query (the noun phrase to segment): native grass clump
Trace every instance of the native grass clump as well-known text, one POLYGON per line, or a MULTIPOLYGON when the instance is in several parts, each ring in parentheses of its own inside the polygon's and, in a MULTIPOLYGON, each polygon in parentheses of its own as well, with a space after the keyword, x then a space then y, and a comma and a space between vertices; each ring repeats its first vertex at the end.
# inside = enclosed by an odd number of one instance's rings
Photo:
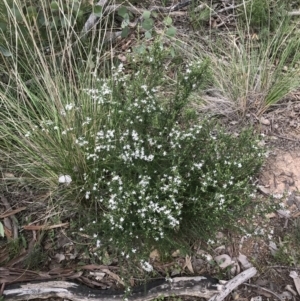
POLYGON ((18 184, 50 191, 54 200, 76 213, 76 226, 82 231, 93 235, 97 248, 108 243, 128 255, 166 242, 174 244, 187 235, 197 232, 197 238, 213 233, 216 229, 234 224, 238 216, 243 216, 243 209, 251 198, 253 187, 250 183, 252 177, 260 168, 264 155, 251 131, 244 131, 237 137, 233 137, 217 126, 215 121, 202 118, 191 118, 191 114, 187 114, 190 94, 194 89, 205 88, 209 82, 210 77, 209 60, 196 60, 179 67, 176 77, 171 83, 164 63, 168 54, 158 38, 153 45, 148 47, 146 52, 135 57, 127 67, 120 64, 111 66, 111 75, 101 78, 95 74, 90 75, 90 80, 80 82, 80 88, 65 84, 59 85, 60 76, 48 78, 48 82, 55 81, 55 98, 47 93, 44 85, 38 84, 31 90, 20 81, 22 97, 16 98, 14 93, 1 93, 1 156, 9 168, 19 175, 18 184))
POLYGON ((229 28, 219 32, 213 32, 200 39, 196 37, 188 41, 193 50, 191 56, 198 57, 204 55, 210 58, 214 82, 211 89, 203 95, 193 94, 193 98, 199 109, 219 116, 222 115, 239 121, 247 118, 247 114, 254 113, 257 117, 261 115, 293 92, 297 90, 299 85, 299 53, 298 24, 288 13, 288 3, 279 5, 278 1, 263 0, 265 1, 242 1, 238 4, 236 13, 239 17, 236 21, 236 28, 234 32, 229 28))

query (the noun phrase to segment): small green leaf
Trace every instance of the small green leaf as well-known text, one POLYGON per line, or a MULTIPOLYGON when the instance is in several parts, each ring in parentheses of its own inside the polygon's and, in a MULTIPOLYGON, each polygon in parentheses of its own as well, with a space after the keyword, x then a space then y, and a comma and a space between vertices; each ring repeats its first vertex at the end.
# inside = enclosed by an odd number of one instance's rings
POLYGON ((73 13, 77 12, 80 8, 80 3, 77 1, 73 1, 71 8, 72 9, 72 13, 73 13))
POLYGON ((151 13, 154 18, 157 18, 158 17, 158 13, 154 11, 151 12, 151 13))
POLYGON ((146 30, 147 31, 151 30, 153 27, 154 22, 153 19, 149 18, 150 19, 145 19, 142 23, 142 28, 146 30))
POLYGON ((27 11, 27 15, 30 17, 35 17, 37 16, 37 12, 36 7, 32 6, 28 6, 26 9, 27 11))
POLYGON ((128 14, 127 8, 123 6, 121 6, 118 11, 118 15, 124 18, 125 18, 125 15, 128 14))
POLYGON ((1 29, 4 33, 6 31, 7 27, 7 23, 1 22, 0 23, 0 31, 1 29))
POLYGON ((124 21, 125 19, 128 23, 129 21, 129 14, 127 13, 123 15, 124 21))
POLYGON ((12 56, 12 53, 7 49, 0 45, 0 52, 3 56, 8 57, 12 56))
POLYGON ((12 10, 13 13, 15 18, 16 18, 17 21, 22 21, 23 19, 23 18, 19 10, 17 9, 19 8, 14 7, 12 10))
POLYGON ((128 36, 130 29, 129 31, 129 27, 126 27, 122 29, 121 37, 124 38, 128 36))
POLYGON ((83 16, 84 12, 84 11, 80 9, 76 14, 74 11, 74 15, 76 15, 77 13, 77 18, 81 18, 83 16))
POLYGON ((151 31, 146 31, 145 34, 145 38, 147 39, 151 39, 152 38, 152 34, 151 31))
POLYGON ((151 12, 149 11, 144 11, 142 17, 145 19, 149 19, 151 14, 151 12))
POLYGON ((0 222, 0 237, 4 237, 4 228, 2 222, 0 222))
POLYGON ((175 56, 175 51, 173 47, 170 49, 170 53, 173 59, 175 56))
POLYGON ((59 9, 59 5, 57 1, 52 1, 50 5, 51 10, 55 11, 59 9))
POLYGON ((135 52, 141 54, 145 53, 146 49, 144 45, 143 44, 139 46, 138 46, 135 48, 134 49, 135 52))
POLYGON ((102 17, 102 13, 103 7, 99 5, 96 5, 94 8, 94 13, 97 17, 101 18, 102 17))
POLYGON ((176 28, 172 26, 173 27, 169 27, 166 32, 166 35, 170 37, 174 37, 176 34, 176 28))
POLYGON ((128 27, 129 23, 127 20, 123 20, 121 24, 121 27, 122 29, 128 27))
POLYGON ((167 16, 168 17, 164 18, 164 24, 168 26, 170 26, 172 23, 173 22, 171 17, 167 16))

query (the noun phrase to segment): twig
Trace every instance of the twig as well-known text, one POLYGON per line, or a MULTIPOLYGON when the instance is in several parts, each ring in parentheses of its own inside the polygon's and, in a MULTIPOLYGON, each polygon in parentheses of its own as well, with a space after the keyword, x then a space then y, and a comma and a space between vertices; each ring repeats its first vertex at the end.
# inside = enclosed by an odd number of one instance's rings
POLYGON ((300 266, 299 268, 295 267, 285 266, 275 265, 277 266, 271 266, 267 268, 274 268, 274 269, 278 268, 287 269, 296 270, 300 270, 300 266))
POLYGON ((261 287, 260 286, 246 283, 244 283, 244 285, 255 288, 265 291, 271 294, 280 300, 282 300, 282 299, 279 295, 272 291, 268 289, 261 287))
POLYGON ((295 139, 287 137, 284 137, 280 135, 273 133, 271 134, 279 138, 289 140, 289 141, 300 142, 300 140, 299 139, 295 139))

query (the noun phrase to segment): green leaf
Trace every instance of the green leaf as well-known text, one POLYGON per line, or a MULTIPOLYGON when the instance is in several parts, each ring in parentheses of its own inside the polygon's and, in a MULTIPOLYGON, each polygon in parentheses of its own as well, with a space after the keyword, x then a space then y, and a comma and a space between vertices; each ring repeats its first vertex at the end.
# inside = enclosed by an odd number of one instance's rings
POLYGON ((172 26, 173 27, 169 27, 166 32, 166 35, 170 37, 174 37, 176 34, 176 28, 172 26))
POLYGON ((172 23, 173 22, 171 17, 167 16, 168 17, 164 18, 164 21, 163 21, 165 25, 170 26, 172 23))
POLYGON ((125 18, 125 15, 128 14, 127 8, 123 6, 121 6, 118 11, 118 15, 124 18, 125 18))
POLYGON ((154 22, 153 19, 150 18, 145 20, 142 22, 142 28, 146 30, 147 31, 151 30, 153 27, 154 22))
POLYGON ((36 7, 32 6, 28 6, 26 9, 27 11, 27 15, 30 17, 35 17, 37 16, 37 12, 36 7))
POLYGON ((121 28, 123 28, 128 27, 129 23, 129 21, 127 20, 123 20, 121 24, 121 28))
POLYGON ((170 53, 173 59, 175 56, 175 51, 173 47, 170 49, 170 53))
POLYGON ((142 45, 135 47, 134 50, 136 53, 141 54, 145 53, 146 49, 144 45, 142 43, 142 45))
POLYGON ((103 7, 99 5, 96 5, 94 8, 94 13, 97 17, 101 18, 102 16, 103 7))
POLYGON ((77 1, 73 1, 71 8, 72 10, 72 14, 77 12, 80 8, 80 3, 77 1))
POLYGON ((57 1, 52 1, 50 5, 51 10, 55 11, 59 9, 59 5, 57 1))
POLYGON ((158 17, 158 13, 154 11, 151 12, 151 13, 154 18, 157 18, 158 17))
POLYGON ((15 18, 16 18, 17 21, 22 21, 23 19, 23 18, 19 10, 17 9, 19 8, 14 7, 12 10, 13 13, 15 18))
POLYGON ((121 37, 124 38, 128 36, 130 29, 129 31, 129 27, 126 27, 122 29, 121 37))
POLYGON ((144 11, 142 17, 145 19, 149 19, 151 14, 151 12, 149 11, 144 11))
POLYGON ((4 228, 2 222, 0 222, 0 237, 4 237, 4 228))
POLYGON ((151 39, 152 38, 152 34, 151 31, 146 31, 145 34, 145 38, 147 39, 151 39))
POLYGON ((8 57, 12 56, 12 54, 9 50, 4 47, 0 45, 0 52, 3 56, 8 57))
POLYGON ((6 31, 7 27, 7 23, 1 22, 0 23, 0 31, 1 29, 4 33, 6 31))

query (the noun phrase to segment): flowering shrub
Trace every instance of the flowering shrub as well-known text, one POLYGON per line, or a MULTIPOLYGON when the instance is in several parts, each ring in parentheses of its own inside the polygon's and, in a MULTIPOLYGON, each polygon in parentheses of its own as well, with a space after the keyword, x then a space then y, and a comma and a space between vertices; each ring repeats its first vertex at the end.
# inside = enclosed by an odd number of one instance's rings
POLYGON ((149 242, 151 246, 188 232, 195 224, 204 233, 221 226, 226 226, 232 217, 242 215, 241 209, 249 199, 252 187, 249 182, 262 163, 263 153, 249 130, 236 137, 232 137, 216 126, 214 120, 205 120, 189 119, 185 113, 189 103, 189 96, 192 91, 206 86, 209 81, 210 75, 207 61, 197 61, 184 66, 179 66, 175 84, 166 80, 165 58, 168 54, 158 41, 143 54, 143 61, 136 65, 132 62, 131 69, 125 70, 121 63, 117 68, 112 68, 112 77, 96 79, 93 86, 86 87, 77 98, 62 99, 58 105, 46 101, 34 119, 25 106, 19 131, 23 134, 23 140, 12 143, 10 149, 20 150, 14 145, 21 145, 27 156, 22 155, 29 163, 23 171, 31 175, 34 183, 57 174, 59 198, 78 200, 85 210, 77 212, 80 219, 87 214, 87 219, 80 226, 82 231, 94 234, 96 247, 101 247, 102 243, 109 242, 117 246, 122 246, 123 254, 135 253, 149 242))
POLYGON ((225 133, 214 125, 214 121, 184 120, 184 110, 188 102, 189 93, 195 88, 205 84, 208 71, 207 62, 195 62, 186 67, 178 78, 176 89, 172 98, 166 100, 162 91, 162 51, 157 45, 152 50, 153 57, 148 57, 147 67, 136 72, 132 76, 124 74, 122 65, 113 70, 112 79, 98 81, 99 86, 85 90, 96 110, 101 116, 96 123, 88 119, 82 123, 85 134, 77 138, 75 142, 85 152, 87 168, 84 174, 84 184, 81 191, 88 202, 92 201, 102 211, 95 224, 89 224, 100 237, 108 237, 116 243, 121 242, 149 240, 153 243, 190 228, 192 224, 200 223, 202 229, 210 230, 215 226, 223 226, 226 219, 237 214, 246 203, 251 192, 250 178, 259 169, 264 154, 248 131, 235 138, 225 133))

